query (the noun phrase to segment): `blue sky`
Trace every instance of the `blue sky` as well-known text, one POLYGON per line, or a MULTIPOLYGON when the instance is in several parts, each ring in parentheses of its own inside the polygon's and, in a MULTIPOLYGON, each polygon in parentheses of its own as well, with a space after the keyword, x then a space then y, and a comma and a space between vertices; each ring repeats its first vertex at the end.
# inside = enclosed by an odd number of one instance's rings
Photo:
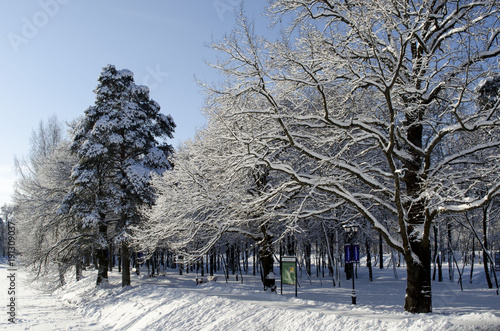
MULTIPOLYGON (((151 98, 159 103, 164 113, 171 114, 177 125, 175 138, 172 142, 174 146, 193 136, 196 128, 204 125, 204 119, 200 112, 204 99, 194 77, 203 81, 214 82, 220 80, 216 72, 205 64, 205 60, 213 60, 217 54, 205 45, 214 39, 218 40, 235 27, 234 12, 239 10, 239 0, 186 0, 182 1, 160 0, 151 1, 113 0, 102 1, 96 0, 54 0, 22 1, 0 0, 0 105, 1 109, 0 152, 0 205, 9 202, 15 175, 13 168, 14 155, 20 158, 28 154, 30 134, 39 122, 55 114, 62 123, 83 115, 84 110, 94 102, 94 91, 101 68, 108 64, 113 64, 119 69, 133 70, 136 83, 147 85, 151 88, 151 98)), ((254 18, 260 30, 264 31, 267 20, 263 17, 266 4, 265 0, 244 1, 247 16, 254 18)))

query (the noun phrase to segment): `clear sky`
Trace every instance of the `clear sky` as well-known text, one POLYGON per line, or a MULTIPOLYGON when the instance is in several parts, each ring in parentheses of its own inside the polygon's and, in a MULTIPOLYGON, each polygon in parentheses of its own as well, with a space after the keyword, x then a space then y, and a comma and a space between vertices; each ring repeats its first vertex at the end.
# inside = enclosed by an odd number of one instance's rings
MULTIPOLYGON (((0 204, 9 203, 15 176, 13 164, 14 155, 21 158, 29 153, 31 131, 42 121, 55 114, 62 123, 83 115, 84 110, 94 103, 94 92, 98 76, 105 65, 110 64, 133 71, 136 83, 150 86, 151 98, 159 103, 164 113, 171 114, 178 126, 172 143, 175 147, 181 142, 193 136, 196 128, 204 125, 204 119, 200 112, 204 100, 194 76, 203 81, 212 82, 220 80, 216 72, 205 64, 205 60, 213 60, 217 54, 205 45, 213 40, 218 40, 235 27, 234 13, 239 10, 239 0, 150 0, 146 1, 132 0, 54 0, 24 1, 0 0, 0 190, 0 204)), ((245 11, 264 31, 267 20, 263 16, 267 0, 250 0, 245 2, 245 11)))

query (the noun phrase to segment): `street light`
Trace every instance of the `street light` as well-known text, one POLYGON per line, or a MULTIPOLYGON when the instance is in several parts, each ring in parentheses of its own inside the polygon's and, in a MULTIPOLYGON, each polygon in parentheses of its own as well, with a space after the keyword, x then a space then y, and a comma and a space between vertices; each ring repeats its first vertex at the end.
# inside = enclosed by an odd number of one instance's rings
POLYGON ((360 227, 356 224, 352 224, 348 225, 344 225, 344 230, 346 233, 348 237, 350 243, 349 248, 349 257, 350 261, 349 262, 351 266, 352 288, 352 294, 351 296, 352 300, 352 304, 356 304, 355 282, 354 268, 354 264, 356 260, 355 254, 355 249, 353 243, 353 239, 355 235, 359 228, 360 227))

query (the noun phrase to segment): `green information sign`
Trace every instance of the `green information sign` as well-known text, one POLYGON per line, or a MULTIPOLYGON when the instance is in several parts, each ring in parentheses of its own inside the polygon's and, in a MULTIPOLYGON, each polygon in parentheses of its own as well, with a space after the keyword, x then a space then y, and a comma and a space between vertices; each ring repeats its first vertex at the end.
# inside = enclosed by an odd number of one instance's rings
POLYGON ((297 296, 297 257, 281 257, 281 292, 283 295, 283 284, 290 285, 295 285, 295 296, 297 296))
POLYGON ((282 280, 283 284, 294 285, 295 285, 296 281, 296 265, 295 261, 291 262, 286 261, 282 261, 282 267, 281 265, 282 275, 282 280))

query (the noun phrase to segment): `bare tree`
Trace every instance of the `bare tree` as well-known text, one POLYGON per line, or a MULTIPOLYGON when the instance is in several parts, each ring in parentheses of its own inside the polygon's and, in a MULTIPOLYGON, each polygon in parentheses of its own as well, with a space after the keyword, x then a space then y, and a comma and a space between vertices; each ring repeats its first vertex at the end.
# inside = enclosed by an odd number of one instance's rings
MULTIPOLYGON (((37 276, 46 275, 55 267, 60 275, 57 281, 60 285, 64 284, 64 274, 68 267, 75 265, 79 266, 82 251, 95 235, 81 228, 80 224, 73 219, 59 214, 58 211, 62 204, 62 200, 69 190, 71 169, 75 161, 70 154, 68 143, 62 140, 61 127, 56 118, 52 116, 47 123, 41 122, 37 130, 33 130, 29 160, 16 161, 19 178, 16 183, 13 198, 16 208, 16 214, 22 246, 20 246, 25 262, 35 270, 37 276)), ((77 279, 79 273, 77 267, 77 279)))
POLYGON ((153 252, 159 247, 168 247, 194 259, 198 258, 210 251, 225 234, 234 233, 253 239, 260 247, 259 253, 263 271, 264 288, 275 289, 274 278, 270 278, 273 271, 273 237, 269 231, 273 226, 273 220, 269 219, 263 209, 247 203, 256 196, 260 196, 269 182, 267 170, 250 163, 245 165, 246 148, 225 138, 228 131, 239 130, 239 126, 252 127, 257 130, 258 123, 250 120, 237 123, 223 123, 214 112, 210 117, 207 127, 199 131, 194 139, 184 143, 171 159, 175 166, 173 170, 165 173, 153 182, 159 197, 153 208, 145 210, 145 224, 134 229, 135 244, 142 250, 153 252), (229 129, 226 124, 232 125, 229 129))
POLYGON ((282 174, 285 181, 254 200, 256 206, 274 200, 276 204, 308 187, 309 193, 293 215, 319 215, 343 205, 351 218, 361 217, 383 236, 387 244, 405 256, 408 274, 404 310, 415 313, 432 312, 430 229, 442 214, 463 212, 484 206, 499 192, 500 184, 498 180, 500 139, 498 133, 500 123, 498 102, 478 106, 478 87, 481 81, 498 72, 496 58, 500 52, 498 41, 498 1, 362 1, 276 0, 269 8, 274 15, 292 15, 293 22, 283 41, 270 43, 254 35, 251 26, 242 18, 240 28, 213 47, 221 52, 221 60, 212 65, 228 77, 226 86, 208 88, 226 123, 237 123, 250 116, 269 126, 268 134, 250 135, 242 130, 231 130, 227 137, 247 147, 247 159, 282 174), (479 134, 488 138, 473 144, 454 144, 452 149, 446 148, 456 141, 470 141, 479 134), (321 204, 331 203, 328 208, 318 209, 321 204), (385 221, 376 215, 388 215, 385 221))

